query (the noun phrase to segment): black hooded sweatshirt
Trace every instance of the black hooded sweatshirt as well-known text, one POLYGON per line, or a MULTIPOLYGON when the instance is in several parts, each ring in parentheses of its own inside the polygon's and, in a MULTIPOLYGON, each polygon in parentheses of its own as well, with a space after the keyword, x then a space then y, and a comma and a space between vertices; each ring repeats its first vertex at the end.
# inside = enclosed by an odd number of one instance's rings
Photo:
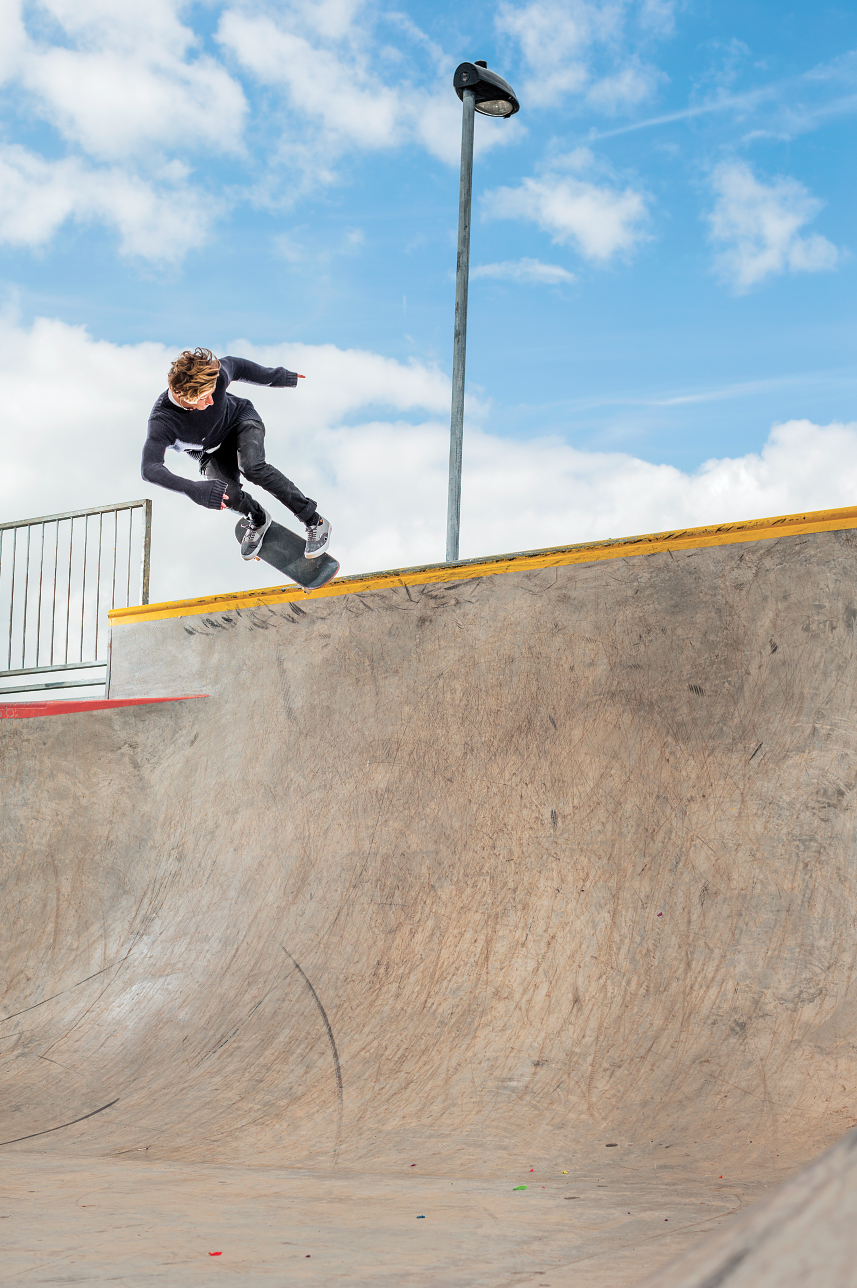
POLYGON ((149 417, 147 438, 143 450, 141 473, 144 480, 171 490, 182 492, 203 507, 220 509, 224 484, 218 480, 190 480, 173 474, 164 464, 166 450, 212 452, 219 447, 234 426, 244 420, 261 420, 251 401, 226 393, 228 386, 234 380, 272 387, 296 387, 298 375, 283 367, 267 368, 245 359, 229 356, 221 359, 212 405, 204 410, 186 410, 177 406, 170 400, 167 390, 156 400, 149 417))

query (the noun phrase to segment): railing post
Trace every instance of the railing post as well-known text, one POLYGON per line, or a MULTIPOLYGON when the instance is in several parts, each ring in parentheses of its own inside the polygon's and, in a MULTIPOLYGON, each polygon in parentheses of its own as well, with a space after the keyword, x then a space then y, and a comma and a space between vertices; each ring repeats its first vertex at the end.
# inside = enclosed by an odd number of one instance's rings
POLYGON ((146 499, 143 503, 143 523, 140 598, 141 605, 149 604, 150 553, 151 545, 152 499, 146 499))

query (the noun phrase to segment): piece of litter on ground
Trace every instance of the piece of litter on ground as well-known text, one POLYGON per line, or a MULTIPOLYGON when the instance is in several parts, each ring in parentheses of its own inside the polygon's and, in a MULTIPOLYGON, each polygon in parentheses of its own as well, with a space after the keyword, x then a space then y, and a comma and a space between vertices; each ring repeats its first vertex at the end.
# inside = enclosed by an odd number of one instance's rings
POLYGON ((424 1213, 416 1217, 416 1219, 425 1219, 424 1213))
POLYGON ((565 1175, 570 1174, 566 1171, 562 1171, 561 1174, 565 1175))
POLYGON ((527 1187, 527 1185, 520 1185, 512 1188, 514 1189, 512 1190, 525 1190, 527 1187))
POLYGON ((534 1168, 529 1169, 529 1170, 531 1173, 534 1172, 534 1168))
POLYGON ((659 917, 661 917, 663 914, 659 912, 657 915, 659 917))
POLYGON ((409 1166, 413 1167, 416 1167, 417 1165, 418 1164, 414 1163, 409 1166))
POLYGON ((211 1256, 218 1256, 222 1255, 222 1252, 218 1251, 214 1251, 216 1252, 209 1252, 208 1255, 211 1256))

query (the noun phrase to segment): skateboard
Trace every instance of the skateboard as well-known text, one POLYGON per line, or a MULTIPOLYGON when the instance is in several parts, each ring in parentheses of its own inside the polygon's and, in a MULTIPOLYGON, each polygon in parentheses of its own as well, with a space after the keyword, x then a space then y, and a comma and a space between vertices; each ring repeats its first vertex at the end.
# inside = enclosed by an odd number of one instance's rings
MULTIPOLYGON (((327 553, 313 559, 308 559, 304 556, 305 540, 286 528, 273 521, 265 535, 256 558, 264 561, 301 586, 308 592, 321 587, 328 583, 339 571, 340 564, 327 553)), ((243 521, 239 521, 234 530, 239 544, 244 534, 243 521)))

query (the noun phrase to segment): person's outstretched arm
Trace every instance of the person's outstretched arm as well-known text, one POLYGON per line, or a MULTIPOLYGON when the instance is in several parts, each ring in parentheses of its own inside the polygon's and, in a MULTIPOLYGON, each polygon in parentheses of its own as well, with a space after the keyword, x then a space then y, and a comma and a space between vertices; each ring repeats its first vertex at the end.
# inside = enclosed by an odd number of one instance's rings
POLYGON ((196 503, 206 508, 221 509, 226 488, 222 481, 209 479, 192 480, 173 474, 164 464, 165 451, 169 443, 165 442, 154 428, 150 425, 149 434, 144 445, 142 458, 141 473, 144 480, 172 491, 182 492, 196 503))
POLYGON ((226 374, 227 382, 238 381, 265 386, 295 388, 298 379, 306 378, 299 373, 292 372, 284 367, 267 368, 247 359, 233 356, 227 356, 220 359, 221 371, 226 374))

